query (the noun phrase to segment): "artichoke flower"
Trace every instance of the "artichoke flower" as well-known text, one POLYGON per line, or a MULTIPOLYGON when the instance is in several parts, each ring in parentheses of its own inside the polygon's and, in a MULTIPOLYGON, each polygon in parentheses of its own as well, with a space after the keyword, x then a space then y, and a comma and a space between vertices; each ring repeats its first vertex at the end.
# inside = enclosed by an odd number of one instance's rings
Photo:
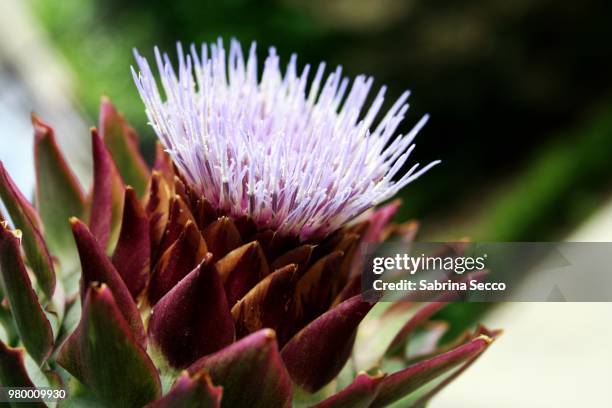
POLYGON ((440 342, 448 324, 430 318, 447 303, 381 302, 361 298, 362 244, 376 244, 393 237, 409 241, 415 237, 417 223, 392 224, 399 201, 374 208, 437 163, 413 167, 399 177, 413 148, 412 140, 427 117, 405 136, 394 135, 408 107, 404 93, 372 130, 385 96, 382 88, 365 114, 361 115, 373 80, 359 75, 350 89, 339 68, 323 81, 323 63, 308 88, 309 66, 299 75, 294 55, 283 77, 275 49, 271 49, 259 76, 254 44, 245 62, 239 43, 232 42, 228 55, 221 42, 187 53, 178 46, 178 71, 174 70, 168 56, 155 51, 164 97, 146 60, 136 54, 139 69, 132 72, 151 124, 160 141, 151 169, 138 152, 138 135, 106 98, 102 99, 98 129, 92 129, 93 186, 85 192, 58 147, 53 129, 34 114, 36 185, 34 205, 29 202, 0 165, 0 195, 12 224, 0 214, 0 323, 0 383, 5 387, 47 387, 68 389, 68 400, 60 401, 60 406, 191 407, 278 407, 301 406, 338 407, 422 406, 482 354, 499 332, 480 327, 453 341, 440 342))

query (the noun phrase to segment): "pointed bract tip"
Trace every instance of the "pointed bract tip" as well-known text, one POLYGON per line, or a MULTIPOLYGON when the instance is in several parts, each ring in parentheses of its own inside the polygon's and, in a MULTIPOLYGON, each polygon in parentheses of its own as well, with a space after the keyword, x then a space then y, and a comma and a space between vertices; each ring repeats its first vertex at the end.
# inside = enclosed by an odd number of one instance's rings
POLYGON ((109 117, 118 115, 118 112, 111 100, 107 95, 102 95, 100 99, 100 123, 102 123, 109 117))
POLYGON ((35 141, 39 141, 50 135, 52 132, 51 126, 44 122, 36 113, 32 111, 31 114, 31 122, 34 128, 35 134, 35 141))
POLYGON ((21 230, 17 229, 13 230, 9 230, 10 233, 16 238, 20 241, 21 241, 23 234, 21 230))
POLYGON ((213 254, 211 252, 207 252, 204 256, 199 265, 199 267, 204 267, 209 265, 212 258, 213 258, 213 254))
POLYGON ((477 335, 476 340, 483 340, 487 345, 492 343, 494 340, 494 338, 488 336, 483 334, 482 334, 478 336, 477 335))
POLYGON ((276 339, 276 333, 273 329, 267 328, 266 328, 262 330, 262 336, 271 341, 275 341, 276 339))
POLYGON ((387 376, 388 374, 384 372, 379 369, 375 369, 375 372, 369 372, 364 370, 360 370, 357 374, 357 376, 364 375, 368 376, 371 379, 381 379, 387 376))
POLYGON ((8 233, 18 240, 21 240, 22 236, 22 231, 18 229, 11 229, 8 223, 9 222, 5 220, 1 220, 3 221, 0 221, 0 226, 4 231, 4 232, 8 233))
POLYGON ((88 291, 98 296, 103 295, 108 296, 107 293, 111 295, 111 291, 105 283, 97 281, 94 281, 89 284, 88 291))

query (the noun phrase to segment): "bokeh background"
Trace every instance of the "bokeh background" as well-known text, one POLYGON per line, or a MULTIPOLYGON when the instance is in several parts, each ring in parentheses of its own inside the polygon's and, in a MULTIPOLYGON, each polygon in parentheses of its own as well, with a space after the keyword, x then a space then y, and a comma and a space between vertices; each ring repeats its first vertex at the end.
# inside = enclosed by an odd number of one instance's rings
MULTIPOLYGON (((612 240, 612 1, 497 0, 235 0, 221 1, 179 0, 0 0, 0 158, 23 189, 31 191, 33 179, 29 114, 33 109, 57 128, 62 146, 68 151, 83 183, 90 177, 87 127, 95 125, 100 94, 107 94, 140 132, 143 150, 151 158, 154 140, 129 72, 133 47, 150 56, 154 44, 170 51, 177 40, 188 43, 235 37, 245 44, 255 39, 262 57, 273 44, 286 62, 291 52, 297 52, 302 63, 342 64, 347 75, 372 74, 378 85, 388 85, 388 105, 406 89, 412 90, 411 107, 402 131, 409 129, 426 112, 432 119, 417 139, 416 160, 442 159, 444 163, 404 190, 401 219, 418 218, 422 223, 421 240, 449 240, 468 236, 481 241, 612 240)), ((492 308, 481 305, 456 305, 441 316, 453 320, 457 331, 479 319, 508 330, 488 355, 435 402, 432 406, 571 406, 572 401, 607 402, 598 374, 612 359, 607 343, 612 339, 610 305, 513 305, 492 308), (580 384, 571 372, 579 370, 586 373, 580 384), (588 357, 586 349, 599 354, 588 357)))

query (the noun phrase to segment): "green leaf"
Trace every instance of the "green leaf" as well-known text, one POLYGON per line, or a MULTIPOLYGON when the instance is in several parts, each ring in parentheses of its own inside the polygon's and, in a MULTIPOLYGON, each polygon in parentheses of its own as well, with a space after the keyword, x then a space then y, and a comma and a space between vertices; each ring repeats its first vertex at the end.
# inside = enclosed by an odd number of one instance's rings
POLYGON ((281 349, 281 355, 293 382, 309 392, 316 392, 336 377, 340 372, 350 356, 358 326, 374 305, 375 301, 370 302, 362 300, 361 293, 339 304, 314 320, 292 337, 290 341, 281 349))
POLYGON ((71 224, 81 260, 81 299, 84 303, 90 285, 95 282, 107 284, 113 294, 114 301, 140 344, 145 348, 146 342, 146 335, 144 331, 143 323, 135 301, 132 297, 126 285, 112 263, 86 225, 77 219, 72 218, 71 224))
POLYGON ((274 331, 270 329, 263 329, 252 334, 213 354, 202 358, 192 365, 188 370, 191 373, 205 372, 209 374, 214 383, 223 387, 224 394, 221 407, 243 407, 256 408, 279 407, 290 408, 292 399, 292 388, 291 381, 280 356, 274 331))
POLYGON ((58 355, 57 362, 89 389, 100 401, 109 406, 140 407, 158 398, 161 393, 161 384, 155 367, 146 353, 138 344, 116 303, 110 289, 105 284, 98 286, 90 286, 85 301, 80 323, 63 345, 58 355))
POLYGON ((210 256, 185 277, 154 306, 150 315, 148 331, 152 346, 156 346, 163 354, 171 366, 175 368, 184 368, 191 364, 201 357, 205 356, 222 349, 233 342, 235 338, 235 327, 227 304, 226 295, 217 272, 215 268, 209 264, 210 256))
MULTIPOLYGON (((25 364, 25 353, 23 349, 17 348, 10 348, 0 341, 0 384, 4 387, 35 387, 27 372, 25 364)), ((16 407, 47 407, 42 401, 40 402, 32 402, 15 404, 16 407)))
POLYGON ((416 305, 412 303, 399 303, 393 304, 386 302, 381 302, 376 305, 360 325, 357 334, 354 347, 353 358, 356 370, 362 370, 366 371, 378 365, 384 356, 386 351, 398 332, 409 319, 413 316, 416 311, 416 305))
POLYGON ((384 407, 409 395, 429 383, 444 375, 454 369, 465 364, 469 364, 483 352, 484 352, 493 339, 485 334, 481 334, 464 344, 452 350, 429 359, 418 362, 404 369, 387 376, 383 381, 380 387, 377 397, 371 406, 374 407, 384 407))
POLYGON ((112 253, 119 236, 123 210, 124 198, 124 183, 112 158, 97 131, 92 128, 92 152, 94 168, 94 175, 89 226, 92 232, 102 247, 106 249, 108 254, 112 253))
POLYGON ((149 170, 144 160, 139 151, 138 144, 138 136, 134 129, 128 125, 123 116, 117 112, 115 108, 107 97, 102 97, 100 111, 100 134, 120 173, 126 184, 131 185, 134 189, 139 197, 143 197, 146 191, 149 179, 149 170))
MULTIPOLYGON (((410 394, 406 397, 395 402, 392 406, 396 408, 400 408, 406 406, 410 406, 416 408, 424 408, 432 398, 469 368, 482 354, 482 352, 464 363, 452 369, 421 387, 417 391, 410 394)), ((483 326, 479 326, 474 333, 465 332, 463 336, 467 336, 467 342, 471 341, 483 335, 487 338, 493 340, 499 336, 502 332, 501 330, 490 330, 483 326)))
POLYGON ((447 302, 429 302, 421 306, 410 319, 406 321, 406 322, 390 344, 387 350, 386 355, 392 355, 404 350, 410 338, 413 334, 415 330, 421 326, 437 312, 446 306, 447 302))
POLYGON ((215 387, 212 382, 208 374, 204 372, 196 374, 192 378, 187 372, 183 372, 176 382, 171 390, 162 398, 147 406, 147 408, 171 408, 175 407, 188 408, 216 408, 220 407, 222 394, 222 387, 215 387))
POLYGON ((150 276, 151 249, 149 223, 149 219, 142 205, 136 196, 135 191, 130 187, 126 187, 123 216, 119 238, 112 257, 112 262, 128 288, 134 299, 137 299, 140 294, 145 288, 150 276))
POLYGON ((46 360, 51 351, 53 343, 53 335, 51 326, 38 300, 22 260, 19 247, 20 239, 20 231, 9 231, 6 221, 0 224, 0 283, 8 300, 18 333, 25 347, 33 358, 40 364, 46 360))
POLYGON ((67 163, 59 148, 52 128, 43 123, 40 119, 33 115, 32 120, 35 131, 35 141, 34 148, 36 175, 36 203, 44 228, 44 235, 51 254, 58 257, 63 275, 73 271, 78 267, 78 257, 68 219, 73 216, 81 217, 84 212, 84 196, 80 185, 67 163))
POLYGON ((379 374, 372 376, 365 373, 360 373, 351 384, 341 391, 315 405, 313 408, 368 408, 376 397, 384 378, 384 374, 379 374))
MULTIPOLYGON (((19 336, 15 324, 14 320, 7 305, 0 304, 0 340, 10 345, 18 344, 19 340, 19 336)), ((4 299, 4 296, 1 297, 4 299)))
POLYGON ((37 283, 49 300, 52 297, 54 292, 56 280, 52 260, 44 241, 40 225, 40 221, 38 215, 34 209, 19 190, 10 177, 1 162, 0 165, 0 195, 15 227, 23 231, 23 248, 29 265, 37 278, 37 283))

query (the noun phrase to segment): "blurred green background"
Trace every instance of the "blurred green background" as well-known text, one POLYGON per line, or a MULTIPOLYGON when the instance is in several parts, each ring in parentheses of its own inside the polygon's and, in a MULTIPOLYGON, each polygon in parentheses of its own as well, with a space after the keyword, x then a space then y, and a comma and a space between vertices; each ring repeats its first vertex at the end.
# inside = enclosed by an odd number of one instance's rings
POLYGON ((129 72, 133 46, 150 57, 154 44, 172 52, 176 40, 188 43, 235 37, 245 44, 256 39, 261 56, 274 44, 286 62, 291 52, 297 52, 302 63, 325 60, 331 65, 342 64, 347 75, 374 74, 378 85, 389 85, 389 105, 404 89, 412 89, 411 108, 402 130, 408 129, 427 111, 433 117, 417 140, 416 158, 422 162, 440 158, 444 162, 403 192, 405 204, 400 217, 422 219, 424 237, 431 239, 452 239, 467 236, 480 240, 517 240, 530 241, 562 239, 612 195, 612 41, 612 1, 496 0, 410 0, 404 1, 382 0, 263 0, 202 1, 198 0, 28 0, 33 13, 71 68, 76 78, 76 98, 94 124, 101 94, 108 94, 140 132, 145 151, 151 156, 153 138, 129 72))
MULTIPOLYGON (((418 137, 414 158, 424 163, 439 158, 444 162, 401 192, 405 203, 398 218, 422 220, 421 240, 451 240, 467 236, 480 241, 612 240, 612 2, 604 0, 559 1, 545 0, 247 0, 0 0, 0 158, 25 191, 32 186, 31 135, 27 116, 32 108, 56 127, 65 148, 82 174, 90 168, 86 125, 96 125, 100 95, 107 94, 140 132, 144 151, 151 160, 154 138, 130 74, 133 47, 149 57, 155 44, 172 53, 177 40, 186 43, 238 38, 245 46, 255 39, 261 57, 273 44, 285 62, 296 51, 302 64, 328 61, 328 67, 343 64, 345 75, 370 74, 389 88, 387 106, 406 89, 412 90, 411 108, 401 130, 406 132, 426 111, 432 118, 418 137)), ((453 323, 451 335, 479 319, 508 330, 477 372, 449 394, 447 406, 474 406, 473 390, 477 390, 486 405, 524 406, 526 397, 536 406, 560 406, 607 392, 597 380, 607 381, 608 360, 601 344, 610 341, 610 304, 505 304, 483 317, 484 304, 458 303, 446 308, 442 317, 453 323), (568 376, 568 368, 586 375, 568 376), (576 344, 581 345, 580 353, 571 351, 576 344)))

